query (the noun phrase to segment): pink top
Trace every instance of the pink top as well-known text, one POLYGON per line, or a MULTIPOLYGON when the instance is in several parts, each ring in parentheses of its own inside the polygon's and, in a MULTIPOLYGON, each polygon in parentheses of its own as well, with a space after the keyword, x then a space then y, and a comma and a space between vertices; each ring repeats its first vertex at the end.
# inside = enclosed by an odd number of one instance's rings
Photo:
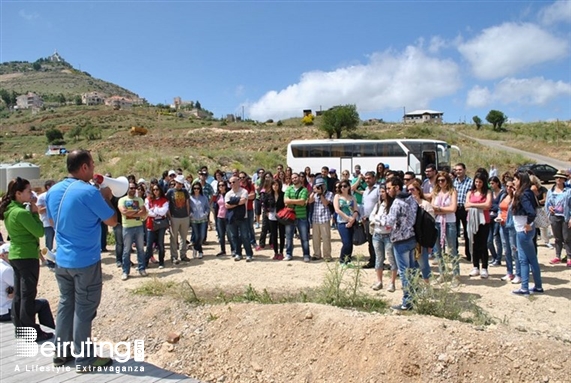
MULTIPOLYGON (((471 193, 470 198, 470 202, 473 203, 484 203, 486 200, 486 195, 483 195, 482 198, 478 198, 475 194, 476 193, 471 193)), ((490 223, 490 210, 488 209, 484 210, 483 209, 485 220, 485 224, 490 223)))
POLYGON ((224 218, 226 217, 227 209, 225 206, 225 200, 223 195, 220 195, 217 201, 215 202, 217 203, 219 208, 218 211, 217 217, 220 218, 224 218))

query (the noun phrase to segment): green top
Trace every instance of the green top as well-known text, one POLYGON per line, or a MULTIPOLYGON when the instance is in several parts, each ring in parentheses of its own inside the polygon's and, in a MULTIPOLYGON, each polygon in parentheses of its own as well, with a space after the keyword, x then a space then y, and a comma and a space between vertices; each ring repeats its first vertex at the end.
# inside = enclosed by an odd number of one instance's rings
MULTIPOLYGON (((366 181, 362 181, 358 178, 355 178, 351 184, 352 186, 358 183, 357 190, 358 190, 362 191, 366 189, 367 185, 366 181)), ((363 196, 362 194, 355 191, 353 195, 358 205, 361 205, 363 196)))
MULTIPOLYGON (((132 198, 127 195, 119 199, 118 203, 118 207, 124 207, 128 211, 137 211, 141 210, 144 206, 144 202, 142 198, 138 197, 134 197, 132 198)), ((142 226, 145 219, 140 217, 134 218, 128 218, 122 214, 122 226, 125 228, 130 228, 135 227, 142 226)))
POLYGON ((44 236, 44 227, 38 213, 32 213, 26 209, 24 205, 15 201, 11 201, 4 214, 5 220, 5 224, 10 240, 9 260, 24 259, 39 259, 39 238, 44 236))
MULTIPOLYGON (((295 199, 303 199, 307 201, 308 197, 308 192, 306 188, 302 186, 300 187, 301 189, 299 192, 298 196, 296 196, 297 189, 295 189, 293 185, 289 185, 285 192, 284 198, 295 199)), ((304 205, 289 205, 289 207, 293 207, 296 215, 296 219, 302 219, 307 218, 307 207, 304 205)))

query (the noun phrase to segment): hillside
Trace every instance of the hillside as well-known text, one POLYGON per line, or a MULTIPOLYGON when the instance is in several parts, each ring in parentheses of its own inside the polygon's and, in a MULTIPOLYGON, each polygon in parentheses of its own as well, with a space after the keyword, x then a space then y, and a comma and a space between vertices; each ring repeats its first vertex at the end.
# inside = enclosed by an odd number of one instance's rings
POLYGON ((10 92, 14 91, 19 95, 28 92, 33 92, 43 97, 44 101, 54 101, 56 96, 62 94, 67 100, 71 100, 76 96, 86 92, 95 91, 109 95, 117 95, 125 97, 138 97, 138 95, 126 89, 103 80, 94 78, 88 73, 76 69, 56 53, 50 57, 39 59, 35 63, 25 62, 8 62, 0 64, 0 89, 4 89, 10 92))

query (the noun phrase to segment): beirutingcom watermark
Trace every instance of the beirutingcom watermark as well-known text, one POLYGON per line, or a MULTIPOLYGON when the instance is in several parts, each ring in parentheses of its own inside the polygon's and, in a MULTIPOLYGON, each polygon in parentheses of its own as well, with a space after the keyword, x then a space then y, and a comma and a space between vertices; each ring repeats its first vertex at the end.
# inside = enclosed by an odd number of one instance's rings
MULTIPOLYGON (((97 338, 89 338, 84 342, 82 342, 80 350, 76 350, 72 342, 62 342, 58 337, 55 342, 50 341, 46 341, 40 344, 36 343, 37 335, 36 329, 32 327, 16 327, 16 356, 27 358, 37 357, 39 355, 43 357, 50 358, 60 357, 89 358, 104 355, 108 356, 116 362, 123 363, 128 362, 133 351, 133 360, 136 362, 144 362, 145 353, 144 348, 144 340, 137 339, 132 342, 126 342, 124 341, 115 343, 106 341, 97 341, 97 338), (57 348, 56 343, 61 343, 61 347, 57 348)), ((52 364, 46 366, 37 364, 31 365, 15 365, 15 371, 39 371, 66 372, 74 369, 79 371, 83 367, 79 366, 62 366, 56 367, 52 364)), ((117 373, 126 372, 144 372, 144 365, 120 365, 112 364, 112 365, 97 367, 91 367, 91 371, 98 372, 113 372, 117 373)))

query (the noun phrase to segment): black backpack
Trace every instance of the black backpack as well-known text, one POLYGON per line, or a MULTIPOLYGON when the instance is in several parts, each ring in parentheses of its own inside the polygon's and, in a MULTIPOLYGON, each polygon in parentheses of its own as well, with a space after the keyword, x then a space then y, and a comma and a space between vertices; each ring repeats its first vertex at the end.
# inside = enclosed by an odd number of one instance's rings
POLYGON ((417 242, 423 247, 430 248, 434 247, 438 238, 438 232, 436 226, 435 219, 419 205, 417 208, 416 220, 414 226, 415 238, 417 242))

